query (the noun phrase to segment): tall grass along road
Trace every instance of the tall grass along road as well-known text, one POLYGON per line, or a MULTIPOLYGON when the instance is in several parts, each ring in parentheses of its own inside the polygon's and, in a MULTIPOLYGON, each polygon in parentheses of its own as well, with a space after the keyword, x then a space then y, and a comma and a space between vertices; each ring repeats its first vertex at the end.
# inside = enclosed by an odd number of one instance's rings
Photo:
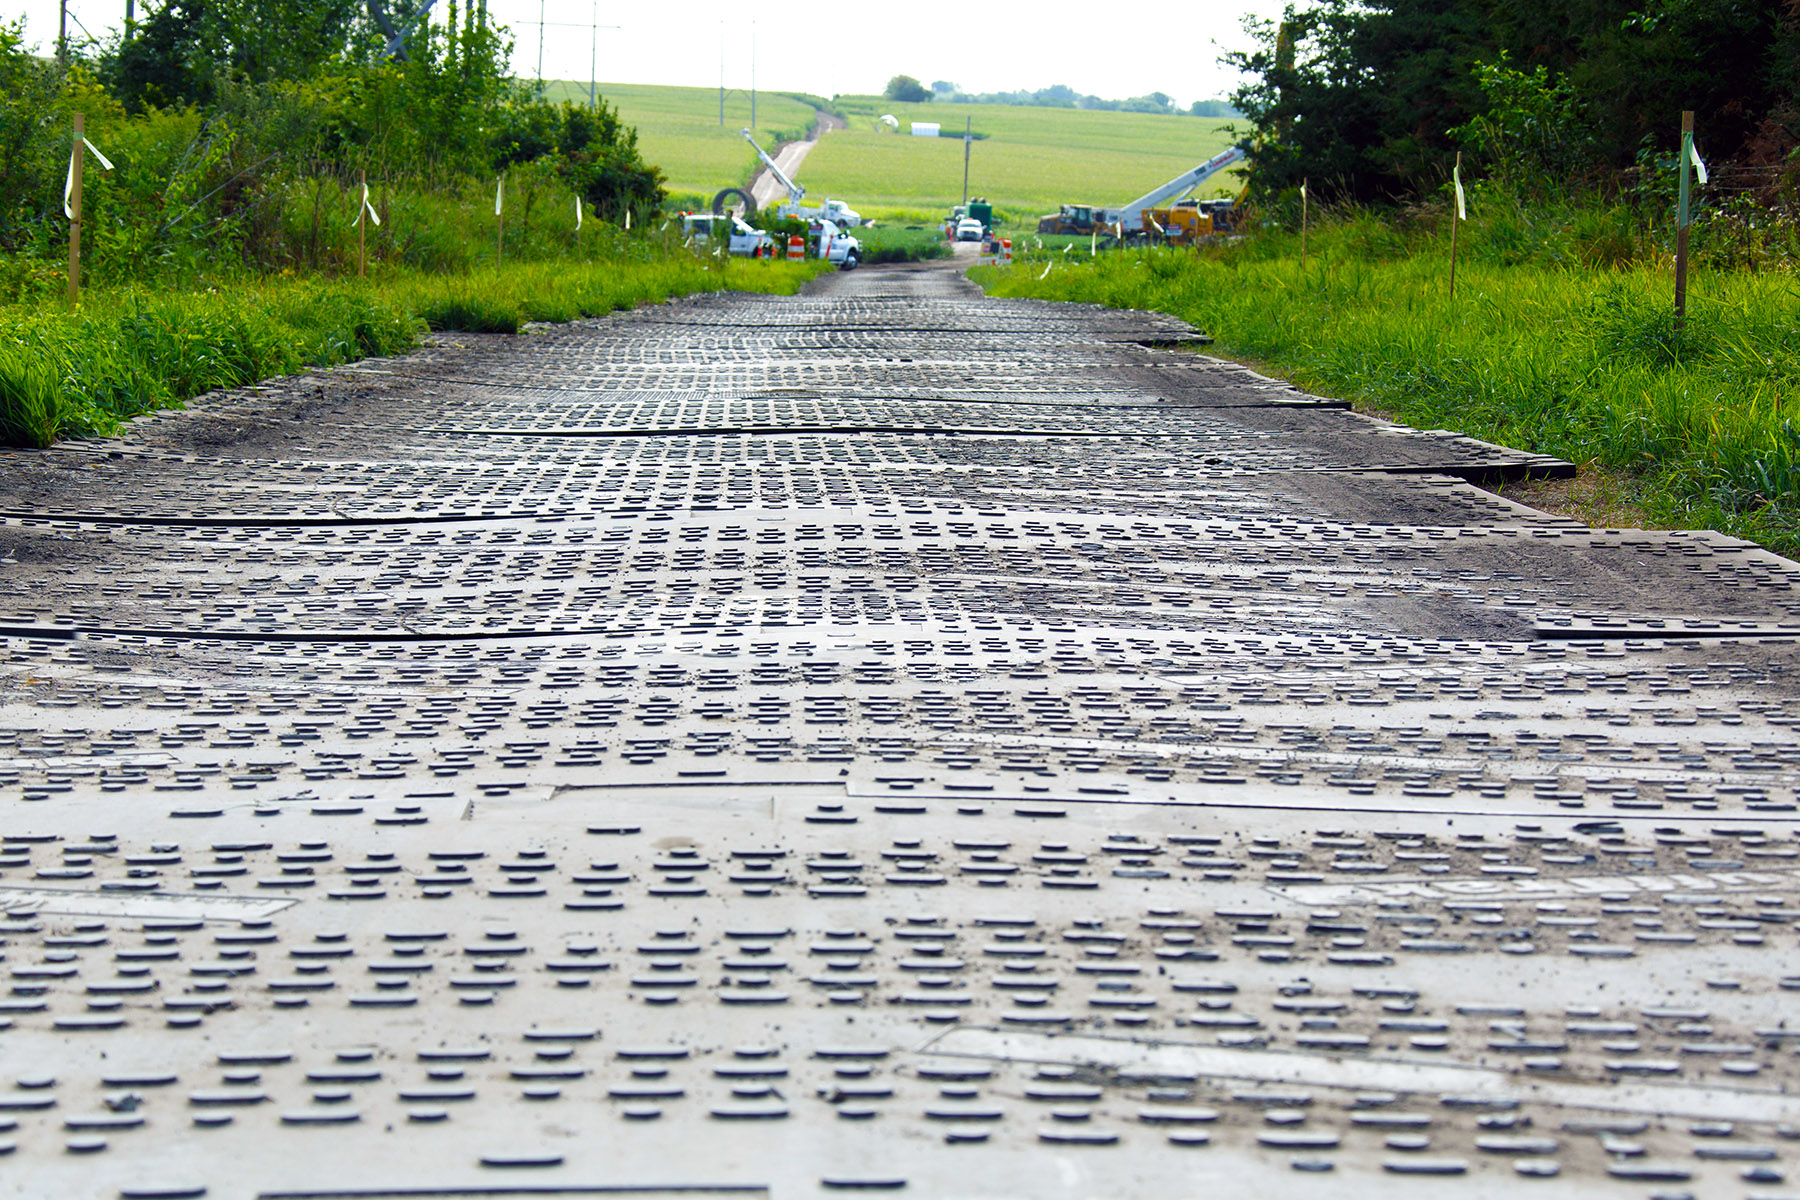
POLYGON ((663 260, 525 263, 450 275, 400 270, 371 283, 268 279, 194 291, 135 288, 93 293, 76 313, 50 304, 0 308, 0 443, 44 447, 62 438, 108 434, 132 416, 171 406, 205 392, 411 347, 425 329, 517 333, 526 322, 573 320, 701 291, 792 292, 823 268, 820 264, 697 258, 682 252, 663 260))
POLYGON ((970 275, 995 295, 1095 302, 1172 313, 1215 335, 1217 352, 1258 362, 1305 387, 1338 395, 1416 426, 1441 428, 1619 473, 1651 521, 1677 528, 1712 528, 1753 539, 1790 555, 1800 553, 1800 302, 1792 275, 1710 271, 1691 277, 1687 330, 1678 336, 1672 331, 1669 272, 1657 266, 1610 268, 1571 265, 1462 263, 1454 302, 1447 293, 1445 257, 1435 247, 1407 252, 1389 227, 1364 222, 1314 234, 1307 269, 1301 270, 1296 237, 1264 233, 1253 242, 1205 250, 1134 249, 1071 263, 1085 254, 1033 251, 1011 269, 977 268, 970 275))

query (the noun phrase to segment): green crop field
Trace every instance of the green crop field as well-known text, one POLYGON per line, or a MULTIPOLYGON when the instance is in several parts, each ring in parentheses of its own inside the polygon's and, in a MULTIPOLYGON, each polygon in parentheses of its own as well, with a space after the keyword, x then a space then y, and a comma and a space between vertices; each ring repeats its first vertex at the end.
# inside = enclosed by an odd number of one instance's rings
MULTIPOLYGON (((969 193, 989 198, 1013 225, 1035 225, 1036 217, 1066 203, 1121 204, 1223 150, 1233 139, 1218 119, 1000 105, 897 104, 878 97, 840 97, 837 102, 851 124, 823 139, 806 160, 799 177, 811 194, 842 197, 865 214, 892 219, 936 219, 962 198, 963 146, 961 136, 965 117, 982 137, 971 146, 969 193), (940 121, 946 136, 934 140, 909 135, 912 121, 940 121), (900 132, 888 131, 877 119, 886 112, 900 120, 900 132)), ((1230 193, 1240 184, 1227 172, 1200 189, 1204 195, 1230 193)))
MULTIPOLYGON (((988 197, 1015 226, 1034 226, 1036 217, 1064 203, 1121 204, 1224 149, 1233 138, 1218 119, 1000 105, 897 104, 878 97, 839 97, 836 102, 850 126, 828 135, 810 153, 797 175, 812 198, 841 197, 869 218, 934 224, 962 195, 962 124, 966 117, 982 137, 971 149, 970 194, 988 197), (948 136, 937 139, 915 138, 907 132, 914 120, 940 122, 948 136), (900 119, 900 133, 888 131, 877 119, 886 112, 900 119)), ((716 89, 599 83, 598 90, 638 131, 645 158, 663 168, 672 194, 710 194, 748 179, 757 162, 737 132, 749 122, 748 98, 738 91, 727 96, 724 126, 719 125, 719 101, 716 89)), ((812 108, 788 95, 758 93, 758 138, 772 154, 779 137, 797 138, 812 120, 812 108)), ((587 84, 564 81, 547 85, 548 98, 586 101, 587 84)), ((1201 190, 1206 194, 1225 194, 1239 187, 1236 174, 1226 173, 1201 190)))
MULTIPOLYGON (((728 93, 722 126, 717 89, 600 83, 597 92, 618 110, 625 122, 637 127, 643 157, 663 169, 671 195, 698 194, 709 199, 719 189, 745 183, 756 164, 755 155, 739 134, 750 123, 749 98, 741 92, 728 93)), ((788 96, 770 92, 758 92, 755 135, 772 154, 777 140, 799 138, 814 119, 814 108, 788 96)), ((588 84, 557 80, 546 85, 546 98, 586 103, 588 84)))

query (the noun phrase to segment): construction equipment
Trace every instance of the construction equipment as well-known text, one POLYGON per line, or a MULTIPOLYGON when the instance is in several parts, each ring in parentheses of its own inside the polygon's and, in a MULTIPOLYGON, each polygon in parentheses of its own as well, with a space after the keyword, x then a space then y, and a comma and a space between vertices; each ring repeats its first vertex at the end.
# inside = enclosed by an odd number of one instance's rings
POLYGON ((842 271, 854 270, 859 264, 864 250, 859 239, 845 232, 830 218, 820 217, 809 222, 809 234, 815 256, 836 264, 842 271))
POLYGON ((994 227, 993 205, 984 198, 977 197, 965 205, 954 206, 945 220, 945 234, 948 239, 956 241, 958 224, 967 218, 978 222, 984 233, 994 227))
POLYGON ((714 216, 725 215, 727 211, 726 201, 733 196, 738 198, 742 210, 740 215, 746 217, 753 216, 756 210, 755 199, 747 189, 729 187, 719 191, 713 198, 710 210, 714 216))
POLYGON ((744 139, 752 146, 761 161, 788 193, 788 201, 775 209, 778 216, 790 216, 805 220, 827 219, 840 227, 854 227, 863 224, 860 215, 841 200, 829 199, 820 207, 810 207, 803 204, 806 193, 805 188, 787 176, 755 140, 750 130, 746 128, 740 131, 744 139))
POLYGON ((1150 215, 1157 238, 1174 245, 1188 245, 1207 236, 1230 231, 1234 225, 1235 201, 1229 198, 1202 201, 1184 200, 1169 208, 1151 209, 1150 215))
POLYGON ((1046 215, 1040 219, 1037 232, 1041 235, 1048 234, 1091 234, 1097 231, 1096 221, 1105 224, 1102 218, 1103 210, 1096 206, 1066 204, 1061 206, 1058 213, 1046 215))
MULTIPOLYGON (((387 15, 383 0, 367 0, 368 13, 388 39, 381 54, 386 57, 407 61, 411 56, 406 45, 407 38, 415 32, 415 28, 428 26, 430 11, 436 0, 426 0, 422 6, 395 21, 387 15)), ((128 32, 130 21, 130 5, 127 9, 128 32)), ((481 12, 485 19, 485 7, 481 12)))
MULTIPOLYGON (((1243 149, 1232 147, 1118 208, 1104 208, 1092 205, 1062 205, 1059 212, 1041 217, 1038 228, 1039 234, 1087 234, 1111 232, 1128 240, 1143 237, 1153 227, 1147 219, 1160 205, 1197 187, 1215 174, 1246 158, 1243 149)), ((1175 208, 1160 211, 1174 212, 1175 208)))
POLYGON ((724 250, 733 255, 760 258, 774 256, 774 241, 768 233, 750 226, 740 218, 723 214, 706 214, 682 213, 683 237, 690 245, 707 246, 723 244, 724 250))

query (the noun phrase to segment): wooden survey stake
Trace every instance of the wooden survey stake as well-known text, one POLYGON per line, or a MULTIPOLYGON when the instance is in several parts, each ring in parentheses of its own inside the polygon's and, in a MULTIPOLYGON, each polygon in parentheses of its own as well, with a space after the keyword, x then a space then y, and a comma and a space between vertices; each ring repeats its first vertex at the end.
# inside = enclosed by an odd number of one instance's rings
POLYGON ((68 178, 69 190, 67 213, 69 220, 69 239, 67 301, 70 309, 78 305, 80 286, 80 258, 84 147, 84 114, 77 113, 73 115, 73 136, 68 178))

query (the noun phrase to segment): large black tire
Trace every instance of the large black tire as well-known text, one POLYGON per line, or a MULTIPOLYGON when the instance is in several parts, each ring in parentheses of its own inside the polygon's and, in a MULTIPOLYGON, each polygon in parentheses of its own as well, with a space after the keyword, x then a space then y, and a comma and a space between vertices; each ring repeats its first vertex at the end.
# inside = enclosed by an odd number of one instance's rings
POLYGON ((860 260, 856 254, 852 253, 845 256, 843 262, 841 263, 840 270, 845 271, 854 270, 858 265, 860 260))
POLYGON ((753 197, 744 189, 734 187, 723 189, 714 196, 711 206, 711 212, 715 215, 723 215, 727 198, 733 196, 741 198, 744 208, 744 216, 749 217, 755 213, 756 207, 753 197))

